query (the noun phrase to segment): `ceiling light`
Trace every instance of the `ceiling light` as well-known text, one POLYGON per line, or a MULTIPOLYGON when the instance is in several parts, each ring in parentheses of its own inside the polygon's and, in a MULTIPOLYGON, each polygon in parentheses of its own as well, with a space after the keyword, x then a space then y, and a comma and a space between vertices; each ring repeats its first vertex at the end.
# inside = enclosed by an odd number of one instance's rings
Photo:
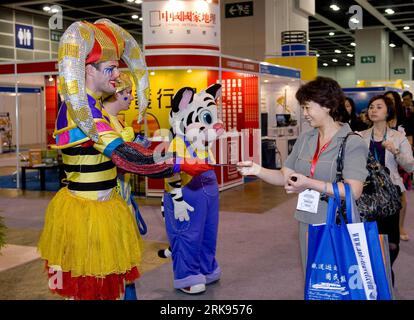
POLYGON ((392 9, 389 8, 385 9, 385 13, 386 13, 390 15, 394 14, 396 12, 392 9))
POLYGON ((409 30, 411 28, 408 26, 404 26, 403 30, 404 29, 405 30, 409 30))
POLYGON ((51 10, 52 9, 48 6, 44 6, 43 9, 43 10, 47 12, 51 10))
POLYGON ((336 59, 332 59, 332 62, 336 62, 335 63, 339 61, 336 59))
POLYGON ((337 49, 335 49, 334 52, 340 54, 341 52, 341 50, 337 49))
POLYGON ((143 17, 141 17, 140 16, 139 21, 143 21, 143 17))
POLYGON ((188 68, 187 73, 192 73, 192 71, 193 70, 189 69, 188 68))
POLYGON ((56 13, 59 12, 59 9, 55 8, 52 8, 51 11, 52 13, 56 13))
POLYGON ((397 46, 393 43, 390 43, 389 46, 393 48, 397 46))
POLYGON ((353 57, 353 54, 349 53, 346 55, 349 57, 353 57))
POLYGON ((141 0, 135 0, 135 3, 137 4, 141 4, 144 2, 141 0))
POLYGON ((410 59, 414 60, 414 56, 410 59))
POLYGON ((354 17, 350 19, 350 23, 351 22, 355 24, 358 24, 359 22, 360 21, 356 18, 354 17))
POLYGON ((153 72, 152 70, 150 73, 151 76, 154 76, 155 74, 154 70, 153 72))
POLYGON ((269 82, 269 80, 265 79, 267 80, 264 80, 265 83, 269 82))
POLYGON ((333 5, 330 5, 330 8, 334 11, 339 11, 340 9, 340 7, 335 4, 331 4, 333 5))
POLYGON ((320 54, 316 54, 316 57, 320 57, 320 54))
POLYGON ((323 66, 327 67, 328 65, 328 63, 323 63, 323 66))
POLYGON ((135 1, 133 0, 127 0, 127 2, 131 2, 130 3, 135 1))
POLYGON ((355 42, 351 42, 350 45, 355 47, 356 45, 356 43, 355 42))
POLYGON ((350 63, 346 63, 346 66, 350 66, 350 63))
POLYGON ((133 19, 138 19, 139 17, 139 16, 135 14, 130 17, 133 19))
POLYGON ((54 80, 52 76, 49 76, 48 80, 49 82, 53 82, 54 80))
POLYGON ((336 34, 334 32, 330 32, 329 35, 330 36, 334 36, 336 34))
POLYGON ((312 40, 308 39, 308 43, 309 42, 312 40))

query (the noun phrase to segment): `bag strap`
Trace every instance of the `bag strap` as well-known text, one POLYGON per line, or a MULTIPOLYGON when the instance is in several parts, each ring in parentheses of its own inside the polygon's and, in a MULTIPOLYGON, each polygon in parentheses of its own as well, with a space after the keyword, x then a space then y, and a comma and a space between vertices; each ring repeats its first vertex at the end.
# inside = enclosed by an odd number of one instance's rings
POLYGON ((360 135, 354 132, 349 132, 343 139, 338 152, 337 163, 336 175, 336 179, 335 181, 339 182, 343 180, 343 176, 342 176, 344 164, 345 151, 347 139, 350 135, 356 135, 360 137, 362 137, 360 135))
MULTIPOLYGON (((336 196, 332 197, 329 197, 328 204, 327 214, 326 225, 335 225, 336 223, 336 215, 338 208, 338 202, 336 198, 336 196)), ((333 186, 337 184, 334 181, 333 186)))
MULTIPOLYGON (((348 183, 343 183, 345 188, 345 198, 346 218, 346 222, 344 218, 341 214, 339 216, 341 221, 345 224, 355 222, 353 221, 352 208, 353 210, 352 201, 352 192, 350 187, 348 183)), ((337 208, 341 208, 342 201, 341 201, 338 184, 336 182, 332 184, 334 185, 333 186, 335 207, 337 208)), ((334 219, 331 216, 330 219, 334 219)))
POLYGON ((348 223, 355 223, 352 212, 353 208, 353 198, 351 188, 349 184, 345 183, 344 182, 346 198, 345 200, 346 204, 347 211, 346 209, 348 223))

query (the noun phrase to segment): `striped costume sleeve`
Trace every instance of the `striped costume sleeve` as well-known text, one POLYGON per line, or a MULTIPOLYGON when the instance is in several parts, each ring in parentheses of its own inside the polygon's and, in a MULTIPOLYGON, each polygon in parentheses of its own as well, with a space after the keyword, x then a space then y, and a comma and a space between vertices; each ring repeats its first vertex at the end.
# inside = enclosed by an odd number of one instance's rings
POLYGON ((98 142, 94 144, 94 148, 109 158, 111 158, 112 152, 120 145, 124 142, 120 134, 119 134, 105 122, 98 122, 97 125, 100 138, 98 142))

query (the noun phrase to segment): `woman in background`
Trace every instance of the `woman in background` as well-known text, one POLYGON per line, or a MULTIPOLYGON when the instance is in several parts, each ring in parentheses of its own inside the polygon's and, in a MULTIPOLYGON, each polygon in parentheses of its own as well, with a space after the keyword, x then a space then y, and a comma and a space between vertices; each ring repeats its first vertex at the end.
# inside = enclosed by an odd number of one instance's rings
MULTIPOLYGON (((414 161, 410 145, 404 134, 389 127, 389 121, 394 118, 394 110, 392 102, 386 95, 380 95, 372 98, 369 103, 368 112, 368 116, 374 125, 369 129, 361 132, 365 142, 369 148, 373 156, 384 166, 389 169, 391 179, 394 184, 399 188, 401 192, 406 191, 403 182, 398 172, 398 164, 408 172, 414 171, 414 161)), ((391 267, 398 256, 400 237, 399 220, 400 212, 377 221, 379 234, 388 234, 391 267)), ((394 273, 392 269, 392 280, 394 285, 394 273)))
MULTIPOLYGON (((411 126, 407 121, 407 119, 402 100, 398 92, 390 90, 385 93, 385 94, 392 102, 395 112, 394 116, 389 122, 389 126, 394 129, 402 133, 406 136, 412 136, 412 130, 411 126)), ((402 191, 401 203, 402 207, 400 214, 400 238, 404 241, 408 241, 409 237, 404 227, 404 222, 407 209, 407 205, 406 192, 402 191)), ((411 178, 409 173, 399 166, 398 171, 403 181, 406 190, 410 190, 411 186, 411 178)), ((409 142, 411 140, 407 137, 409 142)))
POLYGON ((345 97, 345 106, 347 118, 345 118, 348 123, 353 131, 362 131, 367 129, 368 125, 364 123, 356 113, 356 107, 354 102, 352 98, 348 97, 345 97))

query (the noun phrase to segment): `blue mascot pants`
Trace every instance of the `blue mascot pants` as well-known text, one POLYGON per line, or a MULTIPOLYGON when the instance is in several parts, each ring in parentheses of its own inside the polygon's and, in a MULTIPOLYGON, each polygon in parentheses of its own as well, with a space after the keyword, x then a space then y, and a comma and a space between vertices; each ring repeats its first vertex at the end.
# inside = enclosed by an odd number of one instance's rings
POLYGON ((215 259, 219 216, 219 193, 216 175, 214 171, 210 170, 192 178, 191 182, 183 187, 183 199, 194 208, 194 212, 189 212, 190 220, 181 222, 174 217, 174 207, 172 199, 169 193, 164 193, 164 206, 166 229, 172 251, 172 255, 174 276, 174 287, 178 289, 188 287, 197 284, 207 284, 215 281, 220 278, 221 271, 215 259))

